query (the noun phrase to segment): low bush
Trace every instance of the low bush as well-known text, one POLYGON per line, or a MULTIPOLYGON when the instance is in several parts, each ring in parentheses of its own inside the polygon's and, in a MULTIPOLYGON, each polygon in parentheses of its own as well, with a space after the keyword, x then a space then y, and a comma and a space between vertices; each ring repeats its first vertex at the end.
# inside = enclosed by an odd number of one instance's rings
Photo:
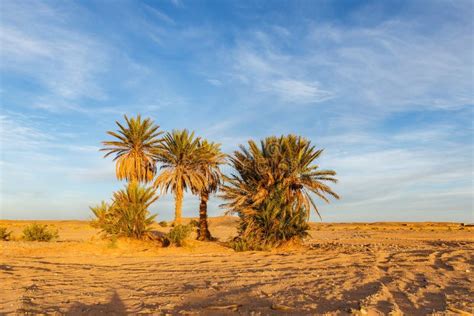
POLYGON ((197 227, 199 226, 199 222, 195 219, 192 219, 189 223, 190 226, 193 227, 197 227))
POLYGON ((237 252, 252 251, 267 251, 271 249, 273 245, 263 243, 256 239, 250 239, 239 237, 237 237, 232 240, 228 242, 228 246, 237 252))
POLYGON ((12 231, 8 232, 6 227, 0 227, 0 240, 5 241, 9 241, 11 236, 12 231))
POLYGON ((23 233, 23 239, 27 241, 46 241, 44 242, 50 241, 59 237, 58 232, 57 230, 49 229, 48 230, 48 225, 42 225, 35 223, 32 224, 24 228, 23 233))
POLYGON ((233 249, 238 252, 240 252, 254 250, 255 247, 250 245, 249 242, 243 239, 239 238, 235 238, 234 240, 230 241, 228 245, 233 249))
POLYGON ((165 221, 161 221, 158 223, 160 227, 168 227, 168 223, 165 221))
POLYGON ((194 228, 190 225, 177 225, 171 229, 169 233, 165 235, 164 240, 165 238, 165 244, 171 244, 179 247, 183 246, 185 241, 190 235, 193 229, 194 228))

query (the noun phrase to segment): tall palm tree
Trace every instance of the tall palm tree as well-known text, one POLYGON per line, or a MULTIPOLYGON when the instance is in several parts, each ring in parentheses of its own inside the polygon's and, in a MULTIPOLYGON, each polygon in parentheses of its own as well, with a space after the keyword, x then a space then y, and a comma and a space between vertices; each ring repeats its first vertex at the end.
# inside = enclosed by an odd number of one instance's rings
POLYGON ((107 133, 115 138, 115 140, 101 142, 105 146, 100 150, 107 152, 104 157, 108 157, 110 155, 114 155, 114 161, 116 161, 116 175, 119 180, 124 179, 128 181, 147 182, 151 181, 154 177, 156 172, 155 158, 157 147, 162 141, 160 135, 164 132, 158 131, 159 127, 149 118, 142 119, 140 115, 130 118, 125 115, 126 127, 117 121, 116 122, 119 128, 117 132, 109 131, 107 133))
POLYGON ((159 146, 157 153, 157 162, 161 164, 160 169, 163 171, 155 178, 154 186, 161 189, 163 193, 170 191, 174 193, 175 199, 175 224, 179 225, 182 221, 182 204, 185 191, 190 190, 194 193, 200 192, 204 185, 204 178, 200 168, 200 157, 199 153, 200 143, 200 138, 194 136, 194 132, 190 132, 185 129, 183 130, 174 130, 164 136, 163 141, 159 146))
POLYGON ((204 177, 204 185, 200 191, 199 226, 197 239, 203 241, 213 239, 208 229, 207 212, 207 203, 209 198, 209 194, 217 191, 222 181, 222 175, 219 166, 225 162, 226 155, 221 152, 220 148, 220 144, 209 142, 206 139, 200 142, 199 150, 200 160, 200 170, 204 177))
POLYGON ((222 189, 224 199, 228 201, 225 205, 231 213, 237 213, 241 219, 241 235, 256 239, 258 243, 267 242, 275 244, 283 240, 287 240, 293 237, 303 237, 306 233, 311 207, 320 216, 318 209, 310 194, 312 194, 329 203, 326 194, 336 198, 340 198, 325 182, 337 182, 335 170, 320 170, 318 165, 314 164, 315 160, 322 154, 323 150, 317 150, 307 139, 292 135, 278 137, 268 137, 261 141, 259 146, 253 141, 249 141, 249 147, 240 146, 240 151, 236 151, 230 159, 231 164, 237 172, 225 178, 226 182, 222 189))

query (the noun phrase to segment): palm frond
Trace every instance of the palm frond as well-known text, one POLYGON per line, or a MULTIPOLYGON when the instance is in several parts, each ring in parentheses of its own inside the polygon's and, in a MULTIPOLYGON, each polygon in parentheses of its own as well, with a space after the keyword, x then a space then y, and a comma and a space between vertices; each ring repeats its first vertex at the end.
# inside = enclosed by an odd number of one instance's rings
POLYGON ((279 137, 267 137, 258 144, 250 139, 247 146, 240 146, 228 160, 237 173, 224 177, 225 183, 222 187, 221 197, 225 200, 223 207, 227 208, 227 212, 238 214, 241 219, 240 238, 265 238, 261 242, 277 244, 289 238, 300 237, 306 235, 307 224, 311 207, 321 219, 318 209, 310 194, 314 194, 326 202, 330 202, 326 195, 336 198, 340 198, 325 182, 337 182, 335 170, 319 170, 315 162, 323 153, 323 149, 317 149, 305 138, 293 135, 288 135, 279 137))

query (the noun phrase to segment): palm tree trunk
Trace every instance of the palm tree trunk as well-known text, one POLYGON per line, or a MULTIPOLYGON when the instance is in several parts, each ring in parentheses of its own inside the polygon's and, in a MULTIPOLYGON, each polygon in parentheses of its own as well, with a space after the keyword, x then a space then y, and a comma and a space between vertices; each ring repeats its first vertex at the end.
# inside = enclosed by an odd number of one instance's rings
POLYGON ((208 241, 212 239, 211 235, 208 228, 207 211, 207 204, 209 196, 209 193, 205 190, 204 189, 201 193, 200 200, 200 206, 199 213, 200 217, 199 222, 198 236, 197 239, 203 241, 208 241))
POLYGON ((174 221, 175 225, 181 225, 182 221, 182 213, 183 193, 183 189, 178 186, 175 193, 175 217, 174 221))

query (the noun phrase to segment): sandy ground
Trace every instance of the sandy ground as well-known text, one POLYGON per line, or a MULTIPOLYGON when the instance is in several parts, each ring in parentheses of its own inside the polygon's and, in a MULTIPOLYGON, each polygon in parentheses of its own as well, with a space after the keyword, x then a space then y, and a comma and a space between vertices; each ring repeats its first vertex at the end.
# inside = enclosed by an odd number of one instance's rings
MULTIPOLYGON (((0 314, 119 314, 184 314, 225 315, 230 314, 253 315, 313 315, 317 314, 420 315, 432 314, 441 315, 468 314, 474 310, 473 297, 474 229, 457 224, 439 223, 313 224, 307 249, 290 249, 267 252, 249 252, 237 253, 222 244, 235 233, 235 219, 227 217, 211 218, 211 231, 221 242, 206 243, 191 241, 183 248, 158 248, 154 243, 123 240, 113 242, 101 240, 87 222, 75 221, 46 222, 59 228, 60 240, 48 243, 16 241, 0 242, 0 314)), ((0 226, 6 226, 14 231, 14 238, 19 239, 22 228, 30 222, 21 221, 0 221, 0 226)))

